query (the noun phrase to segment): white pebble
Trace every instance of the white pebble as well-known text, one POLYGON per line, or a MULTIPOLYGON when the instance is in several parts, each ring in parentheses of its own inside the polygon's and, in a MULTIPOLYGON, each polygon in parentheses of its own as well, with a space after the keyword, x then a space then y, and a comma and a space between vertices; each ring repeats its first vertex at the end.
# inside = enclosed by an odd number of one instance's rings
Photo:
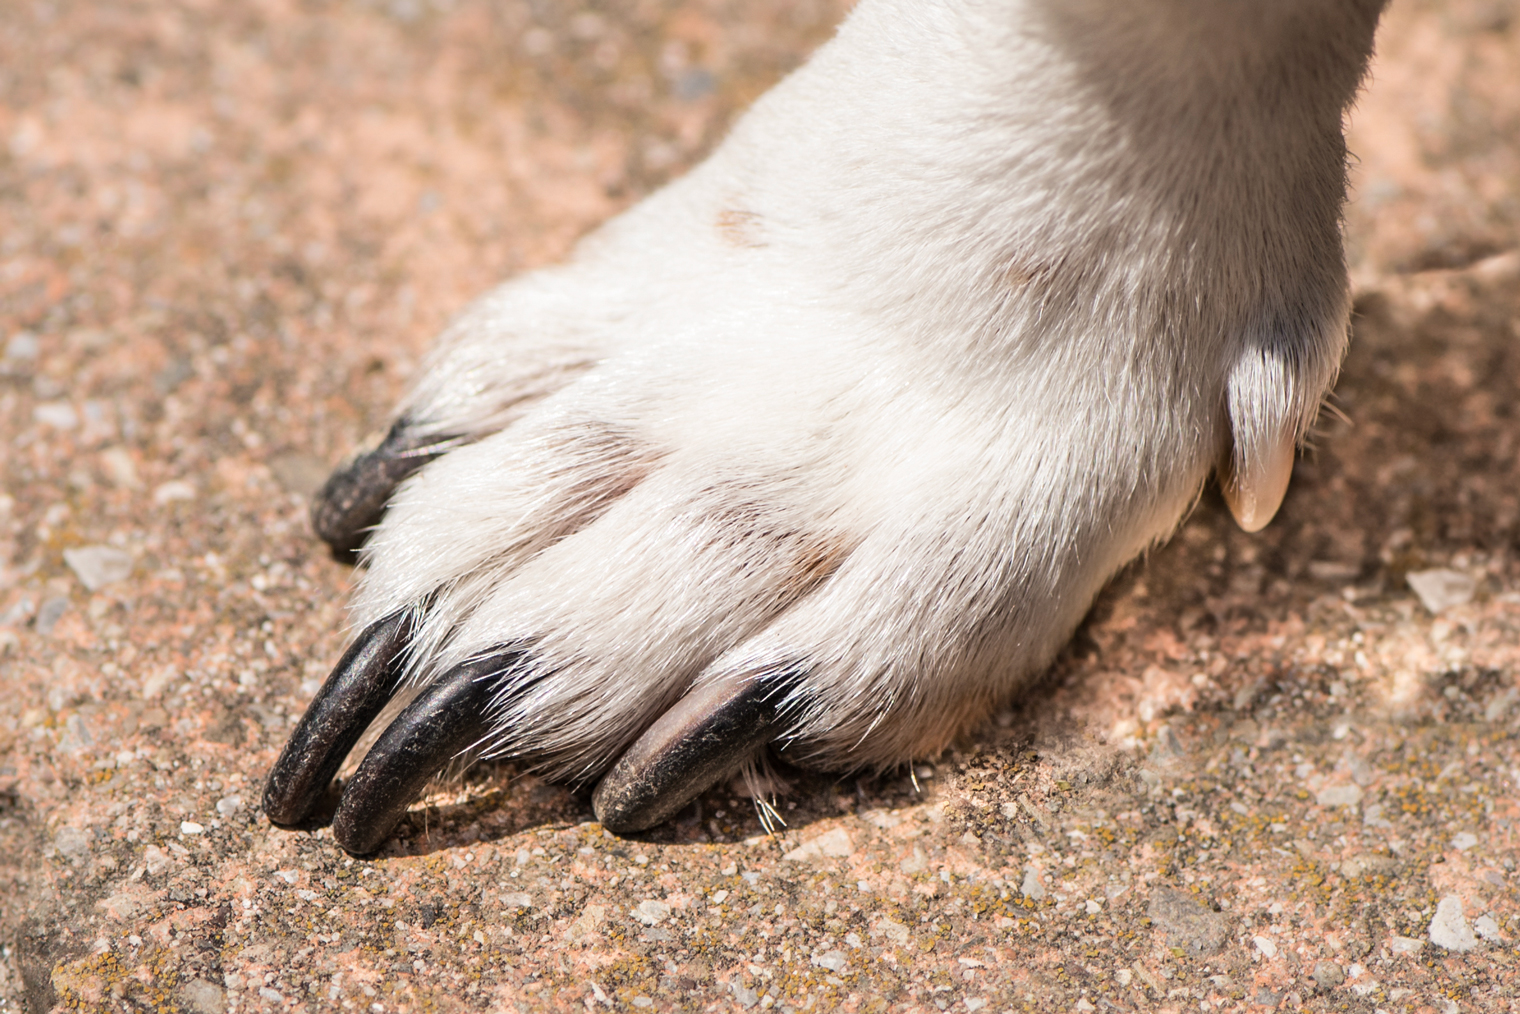
POLYGON ((101 465, 114 485, 124 488, 138 488, 141 483, 135 464, 129 452, 123 447, 114 447, 103 451, 100 456, 101 465))
POLYGON ((631 912, 636 920, 646 925, 653 926, 660 924, 670 917, 671 910, 670 906, 663 902, 655 900, 644 900, 631 912))
POLYGON ((37 336, 30 332, 22 331, 16 333, 10 337, 6 344, 4 358, 15 361, 29 361, 34 360, 38 357, 40 349, 40 343, 37 336))
POLYGON ((1316 794, 1316 802, 1321 806, 1355 806, 1359 804, 1363 795, 1361 788, 1354 784, 1349 783, 1326 786, 1316 794))
POLYGON ((77 427, 79 423, 78 414, 70 403, 62 401, 38 403, 33 410, 33 417, 35 421, 59 430, 71 430, 77 427))
POLYGON ((1490 722, 1501 720, 1520 697, 1520 689, 1512 686, 1496 694, 1487 705, 1484 712, 1484 720, 1490 722))
POLYGON ((1473 928, 1478 937, 1493 943, 1503 943, 1503 938, 1498 923, 1494 918, 1488 915, 1483 915, 1473 921, 1473 928))
POLYGON ((1466 952, 1476 948, 1478 943, 1464 915, 1462 901, 1458 895, 1448 895, 1440 900, 1436 913, 1430 924, 1429 935, 1432 942, 1445 949, 1466 952))
POLYGON ((130 575, 133 564, 132 556, 124 550, 102 545, 95 545, 64 550, 64 560, 89 591, 96 591, 108 585, 124 579, 130 575))
POLYGON ((196 491, 193 485, 183 480, 172 480, 163 483, 156 487, 153 496, 154 503, 161 506, 174 501, 187 501, 195 499, 196 491))
POLYGON ((1436 568, 1421 571, 1411 572, 1406 575, 1406 581, 1427 609, 1433 614, 1437 614, 1448 608, 1465 604, 1473 598, 1476 591, 1476 582, 1470 575, 1444 568, 1436 568))

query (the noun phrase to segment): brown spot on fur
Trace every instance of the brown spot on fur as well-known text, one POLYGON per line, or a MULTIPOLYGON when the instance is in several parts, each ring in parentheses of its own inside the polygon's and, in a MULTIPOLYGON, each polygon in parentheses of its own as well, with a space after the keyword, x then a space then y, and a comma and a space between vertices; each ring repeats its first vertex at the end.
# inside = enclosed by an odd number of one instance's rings
POLYGON ((1004 280, 1010 287, 1021 288, 1043 279, 1051 273, 1051 266, 1047 264, 1031 264, 1016 260, 1010 264, 1004 273, 1004 280))
POLYGON ((630 429, 611 423, 602 422, 594 424, 581 423, 573 433, 573 440, 564 448, 567 456, 572 456, 587 478, 571 488, 601 508, 627 494, 647 476, 663 455, 635 436, 630 429))
POLYGON ((592 523, 617 501, 629 493, 650 474, 663 455, 658 449, 639 439, 631 429, 613 423, 597 421, 581 423, 559 435, 562 439, 556 442, 554 458, 572 481, 552 484, 559 490, 558 521, 545 529, 546 545, 571 535, 592 523))
POLYGON ((769 547, 764 555, 775 560, 785 560, 785 575, 776 589, 778 601, 786 605, 805 595, 833 574, 849 554, 852 546, 841 537, 813 531, 797 519, 778 514, 774 506, 750 499, 735 499, 723 502, 720 494, 718 503, 706 505, 702 520, 719 533, 718 540, 732 543, 761 542, 769 547))
POLYGON ((767 245, 762 238, 761 218, 757 213, 735 209, 726 209, 719 212, 714 223, 719 236, 729 245, 740 248, 760 248, 767 245))
POLYGON ((835 540, 806 542, 801 547, 801 552, 794 567, 783 586, 783 594, 788 597, 801 597, 820 584, 835 572, 848 554, 848 549, 842 542, 835 540))

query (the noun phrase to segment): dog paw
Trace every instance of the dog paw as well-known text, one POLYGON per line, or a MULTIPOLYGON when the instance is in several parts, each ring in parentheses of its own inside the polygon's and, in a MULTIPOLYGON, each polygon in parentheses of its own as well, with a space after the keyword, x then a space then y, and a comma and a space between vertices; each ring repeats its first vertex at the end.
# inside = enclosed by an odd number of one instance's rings
POLYGON ((334 474, 313 511, 318 533, 340 551, 363 545, 366 568, 354 609, 361 631, 293 735, 268 782, 265 810, 280 825, 306 821, 362 732, 394 698, 410 697, 346 784, 333 824, 339 843, 356 854, 374 851, 430 778, 460 753, 521 758, 553 778, 589 786, 599 819, 619 832, 653 826, 770 747, 804 766, 877 770, 937 752, 1048 664, 1113 571, 1173 530, 1215 469, 1242 526, 1260 528, 1282 500, 1295 450, 1340 362, 1347 309, 1336 219, 1343 171, 1338 145, 1318 144, 1282 186, 1250 159, 1228 161, 1260 186, 1233 189, 1191 167, 1240 140, 1232 123, 1175 145, 1107 108, 1059 37, 996 38, 944 13, 889 24, 890 4, 865 4, 809 66, 760 102, 707 164, 589 237, 569 263, 504 285, 451 328, 388 437, 334 474), (1038 76, 1007 53, 978 53, 983 46, 1041 47, 1038 76), (995 91, 1016 115, 997 116, 965 95, 995 91))

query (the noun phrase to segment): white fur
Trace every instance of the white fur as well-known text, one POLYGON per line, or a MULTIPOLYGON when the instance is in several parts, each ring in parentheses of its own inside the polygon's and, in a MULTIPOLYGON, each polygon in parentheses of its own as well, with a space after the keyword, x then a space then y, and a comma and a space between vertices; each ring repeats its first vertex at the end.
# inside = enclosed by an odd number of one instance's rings
POLYGON ((1219 462, 1245 474, 1310 424, 1343 356, 1348 309, 1338 221, 1345 183, 1341 119, 1364 69, 1381 0, 863 0, 828 46, 756 104, 704 165, 589 236, 568 263, 503 285, 452 326, 403 412, 426 431, 470 440, 406 482, 370 543, 357 620, 428 603, 413 674, 419 683, 500 643, 528 644, 542 681, 500 717, 496 751, 531 756, 560 778, 594 775, 703 675, 805 666, 789 749, 803 761, 836 768, 885 766, 935 751, 1049 663, 1113 571, 1173 530, 1219 462))

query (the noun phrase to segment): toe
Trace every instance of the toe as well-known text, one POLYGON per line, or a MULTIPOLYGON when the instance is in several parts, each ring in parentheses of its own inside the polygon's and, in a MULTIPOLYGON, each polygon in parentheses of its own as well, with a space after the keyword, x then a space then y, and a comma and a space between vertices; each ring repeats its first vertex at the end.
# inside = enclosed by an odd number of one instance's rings
POLYGON ((428 462, 444 453, 452 444, 447 436, 411 432, 406 419, 396 422, 379 445, 354 457, 334 471, 313 500, 311 514, 314 530, 330 547, 335 556, 351 560, 367 539, 371 530, 378 525, 397 486, 428 462))
POLYGON ((320 803, 348 753, 390 699, 401 679, 402 659, 411 634, 413 613, 402 609, 367 627, 348 649, 313 700, 270 773, 264 793, 264 809, 270 820, 278 826, 297 826, 306 823, 320 803))
POLYGON ((733 676, 700 684, 664 713, 621 757, 596 788, 592 803, 599 820, 609 829, 620 834, 643 830, 669 819, 707 788, 734 775, 783 729, 784 704, 805 673, 796 667, 781 668, 744 677, 733 676))
POLYGON ((426 785, 451 761, 477 744, 490 729, 490 715, 524 669, 524 655, 521 651, 505 650, 458 666, 430 685, 398 716, 375 743, 344 790, 333 824, 334 835, 342 847, 356 856, 375 853, 412 802, 419 797, 426 785))

